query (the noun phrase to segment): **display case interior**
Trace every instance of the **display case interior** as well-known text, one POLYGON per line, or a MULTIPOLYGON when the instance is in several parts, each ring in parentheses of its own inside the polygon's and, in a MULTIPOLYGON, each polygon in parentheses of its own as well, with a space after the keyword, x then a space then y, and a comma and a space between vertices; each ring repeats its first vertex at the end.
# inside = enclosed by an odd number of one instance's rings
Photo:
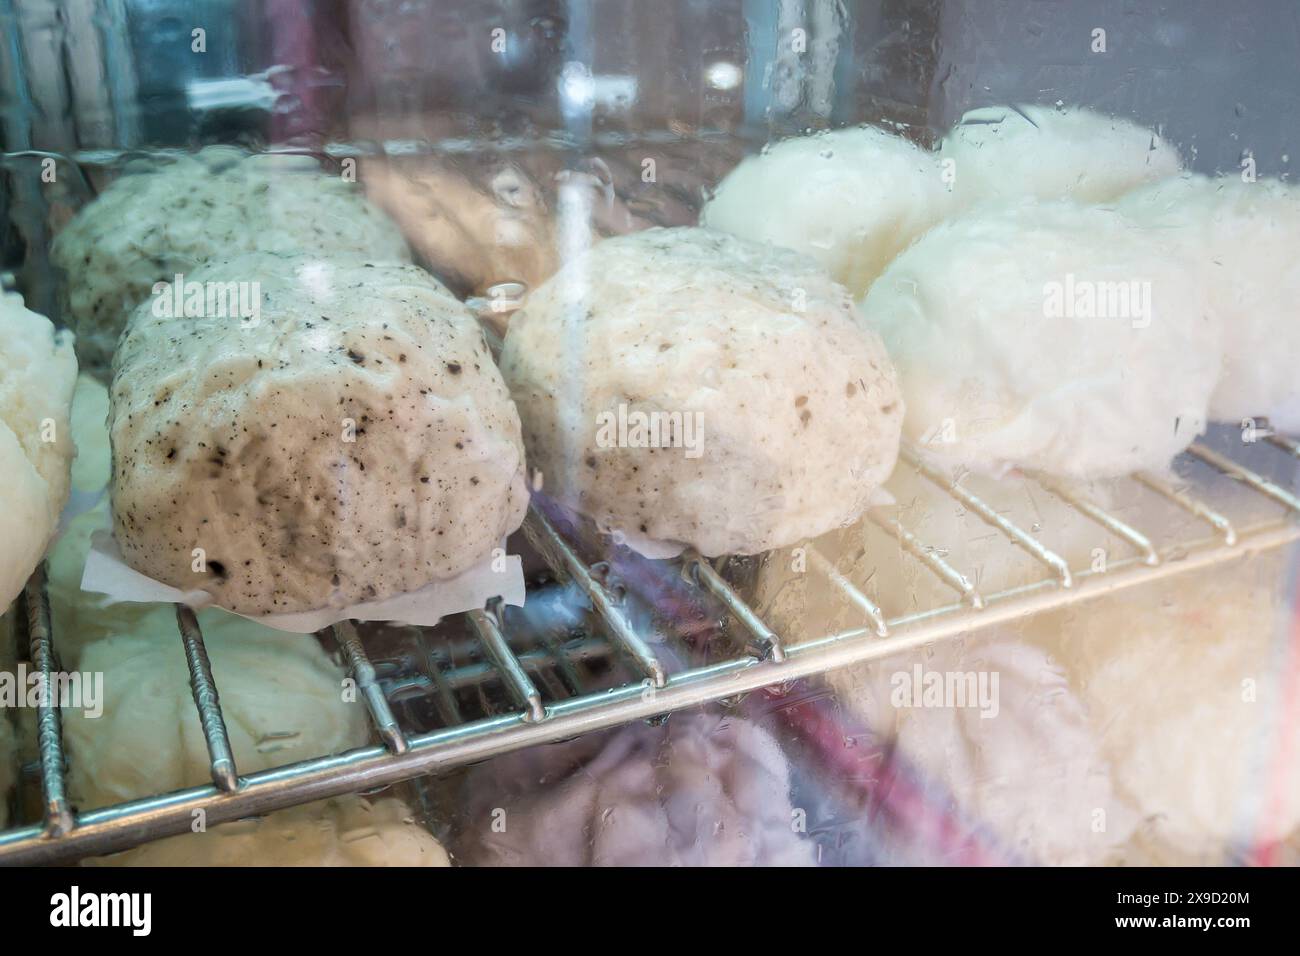
POLYGON ((1284 3, 876 1, 364 0, 0 0, 0 463, 17 475, 0 584, 14 578, 0 654, 0 862, 415 864, 1077 864, 1294 863, 1300 856, 1300 637, 1294 593, 1300 514, 1300 337, 1293 316, 1300 206, 1289 172, 1299 126, 1297 13, 1284 3), (17 689, 31 675, 50 686, 82 695, 28 700, 17 689))

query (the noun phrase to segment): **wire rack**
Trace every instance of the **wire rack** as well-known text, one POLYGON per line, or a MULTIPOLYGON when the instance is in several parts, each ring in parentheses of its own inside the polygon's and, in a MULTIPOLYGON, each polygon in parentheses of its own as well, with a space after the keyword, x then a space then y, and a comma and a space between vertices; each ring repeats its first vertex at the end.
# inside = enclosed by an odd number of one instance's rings
MULTIPOLYGON (((187 830, 199 810, 212 825, 346 793, 368 791, 513 751, 778 685, 846 665, 878 659, 949 637, 1276 547, 1300 538, 1300 499, 1278 482, 1201 443, 1186 454, 1281 507, 1282 517, 1238 528, 1216 505, 1159 475, 1134 474, 1136 480, 1202 525, 1208 534, 1192 543, 1162 547, 1137 528, 1095 503, 1040 476, 1036 479, 1099 526, 1131 544, 1134 553, 1099 570, 1072 571, 1065 559, 909 448, 901 460, 1029 555, 1046 572, 1040 581, 986 594, 936 551, 878 509, 867 517, 896 537, 902 548, 952 591, 953 603, 889 619, 864 591, 811 549, 809 569, 825 575, 861 613, 862 625, 791 645, 781 639, 727 579, 727 558, 713 562, 689 552, 667 565, 677 581, 721 610, 740 639, 716 662, 674 670, 665 663, 667 644, 653 642, 633 617, 617 580, 604 562, 588 563, 542 508, 531 507, 522 531, 557 581, 582 593, 600 624, 599 636, 514 649, 498 606, 466 613, 467 633, 480 650, 479 660, 458 664, 452 647, 424 679, 383 683, 353 622, 340 623, 330 629, 368 710, 378 744, 241 776, 227 736, 217 685, 198 622, 189 607, 176 606, 178 630, 210 759, 212 784, 76 814, 65 786, 65 760, 57 701, 37 711, 42 823, 0 833, 0 864, 56 863, 113 852, 187 830), (413 733, 403 728, 391 704, 414 698, 433 700, 445 726, 413 733), (620 660, 624 668, 602 686, 592 677, 591 662, 620 660), (483 702, 468 718, 456 695, 468 688, 483 702), (485 686, 495 689, 496 704, 483 697, 485 686)), ((20 640, 27 639, 32 667, 47 679, 58 667, 43 567, 27 584, 18 609, 20 640)), ((1271 452, 1300 460, 1300 442, 1268 434, 1271 452)))

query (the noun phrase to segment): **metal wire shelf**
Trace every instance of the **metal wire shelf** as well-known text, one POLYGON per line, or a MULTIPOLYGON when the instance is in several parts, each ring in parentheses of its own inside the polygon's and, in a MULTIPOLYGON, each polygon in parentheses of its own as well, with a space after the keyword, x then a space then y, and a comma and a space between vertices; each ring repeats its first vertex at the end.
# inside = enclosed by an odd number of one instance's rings
MULTIPOLYGON (((1284 508, 1283 517, 1238 528, 1212 504, 1156 475, 1138 474, 1133 479, 1208 527, 1207 537, 1161 549, 1137 528, 1073 491, 1040 475, 1035 480, 1134 549, 1134 555, 1113 561, 1103 570, 1071 570, 1064 559, 909 448, 902 460, 1033 558, 1049 573, 1039 581, 987 594, 978 589, 956 568, 879 508, 868 514, 869 521, 896 536, 902 548, 954 592, 954 602, 889 619, 871 599, 810 547, 810 567, 824 573, 862 613, 864 625, 791 645, 781 639, 709 560, 689 552, 677 560, 677 569, 690 587, 715 601, 748 639, 739 652, 715 662, 672 672, 629 615, 606 570, 584 561, 578 550, 539 508, 531 508, 523 530, 556 579, 582 591, 603 626, 604 640, 584 639, 515 653, 496 607, 466 614, 481 660, 432 670, 430 679, 384 688, 351 621, 333 626, 333 636, 363 697, 380 744, 240 776, 226 734, 217 688, 197 620, 190 609, 177 606, 178 625, 211 764, 212 784, 78 814, 69 805, 59 715, 56 706, 42 707, 37 716, 43 821, 0 833, 0 864, 58 863, 108 853, 188 830, 197 810, 213 825, 337 795, 371 790, 523 748, 659 715, 895 654, 935 641, 1213 565, 1300 539, 1300 498, 1263 475, 1200 443, 1187 454, 1284 508), (404 731, 389 702, 412 696, 431 696, 446 719, 446 727, 411 735, 404 731), (491 683, 504 688, 510 707, 483 706, 479 719, 465 720, 454 694, 491 683), (580 672, 589 662, 616 657, 628 662, 634 678, 593 690, 580 672)), ((47 675, 57 666, 44 568, 32 575, 20 604, 33 666, 47 675)), ((1270 435, 1265 446, 1300 459, 1300 443, 1270 435)))

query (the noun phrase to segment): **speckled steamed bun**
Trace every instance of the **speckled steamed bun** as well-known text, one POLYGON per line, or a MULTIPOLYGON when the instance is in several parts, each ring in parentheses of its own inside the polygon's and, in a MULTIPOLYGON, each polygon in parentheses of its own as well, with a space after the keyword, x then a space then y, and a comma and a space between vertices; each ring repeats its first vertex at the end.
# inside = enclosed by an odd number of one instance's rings
POLYGON ((364 198, 359 187, 337 175, 323 174, 315 160, 301 156, 250 155, 231 147, 212 147, 162 166, 145 166, 117 179, 55 238, 51 252, 54 263, 64 272, 68 323, 77 331, 77 352, 84 368, 105 376, 118 338, 133 308, 148 297, 155 283, 192 272, 205 262, 252 252, 339 254, 381 260, 408 260, 409 254, 398 228, 364 198))
POLYGON ((68 496, 73 448, 69 418, 77 371, 71 335, 56 331, 48 318, 26 309, 21 296, 0 292, 0 426, 0 469, 5 487, 0 515, 0 614, 14 600, 41 559, 57 527, 59 516, 68 496))
POLYGON ((940 144, 939 159, 952 162, 954 202, 961 205, 993 200, 1007 201, 1027 197, 1049 200, 1068 198, 1083 203, 1108 202, 1136 187, 1176 174, 1181 167, 1178 151, 1152 131, 1130 121, 1080 108, 1060 109, 1027 105, 1018 107, 986 107, 967 112, 940 144))
POLYGON ((859 327, 846 292, 802 255, 702 229, 654 229, 602 242, 539 288, 510 325, 501 364, 522 416, 532 467, 541 470, 546 490, 605 529, 655 541, 689 544, 708 555, 761 552, 848 523, 861 513, 874 488, 888 476, 896 459, 902 408, 889 359, 876 336, 859 327), (635 429, 634 413, 681 415, 676 447, 652 447, 635 429))
POLYGON ((1224 321, 1224 373, 1210 401, 1211 418, 1228 421, 1267 416, 1274 427, 1289 432, 1300 432, 1300 325, 1295 312, 1300 293, 1300 190, 1272 179, 1246 184, 1236 177, 1212 179, 1200 175, 1168 179, 1124 197, 1116 208, 1165 239, 1176 240, 1197 264, 1198 272, 1206 278, 1212 303, 1224 321))
MULTIPOLYGON (((82 671, 103 675, 102 714, 96 717, 77 707, 63 709, 64 732, 69 758, 69 790, 78 807, 84 810, 211 782, 210 760, 190 684, 189 673, 173 615, 170 632, 142 632, 100 640, 83 649, 79 664, 82 671)), ((364 703, 344 695, 344 672, 331 660, 313 636, 269 632, 252 623, 236 619, 243 631, 208 635, 205 640, 237 770, 242 775, 367 745, 370 738, 364 703)))
POLYGON ((935 228, 892 264, 859 306, 863 316, 881 334, 898 369, 907 406, 906 436, 949 464, 998 475, 1013 466, 1038 469, 1064 477, 1090 479, 1116 476, 1140 469, 1162 469, 1203 430, 1221 362, 1223 330, 1195 264, 1114 211, 1062 202, 1028 202, 1005 208, 986 207, 935 228))
POLYGON ((723 180, 701 213, 701 224, 751 240, 765 242, 802 252, 817 260, 856 297, 861 295, 895 256, 943 215, 945 191, 934 157, 902 138, 868 126, 784 140, 745 160, 723 180))
POLYGON ((113 510, 115 535, 128 565, 182 590, 205 589, 220 606, 242 613, 294 612, 384 598, 457 575, 484 559, 522 520, 527 501, 518 415, 472 314, 434 279, 413 265, 354 265, 256 255, 195 272, 194 281, 260 282, 261 315, 248 329, 239 318, 159 318, 147 302, 133 314, 115 359, 112 390, 113 510), (193 570, 195 548, 204 549, 207 569, 193 570))
POLYGON ((241 866, 302 867, 378 866, 389 867, 449 867, 451 861, 442 846, 415 821, 412 811, 397 798, 385 798, 369 801, 352 795, 278 811, 267 816, 220 825, 205 832, 187 834, 154 842, 119 854, 87 862, 96 866, 227 867, 241 866))

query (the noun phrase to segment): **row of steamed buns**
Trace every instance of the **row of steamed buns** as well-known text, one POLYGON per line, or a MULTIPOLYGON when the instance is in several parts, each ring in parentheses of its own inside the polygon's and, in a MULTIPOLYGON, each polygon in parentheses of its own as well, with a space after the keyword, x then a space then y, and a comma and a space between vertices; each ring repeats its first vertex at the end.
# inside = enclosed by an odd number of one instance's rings
MULTIPOLYGON (((611 506, 605 526, 693 544, 711 552, 704 535, 720 536, 719 550, 741 550, 760 533, 786 545, 838 526, 821 520, 819 495, 840 489, 834 469, 856 461, 856 442, 881 449, 859 472, 868 488, 888 475, 896 453, 898 421, 883 407, 901 387, 911 417, 920 404, 908 380, 927 373, 934 377, 926 389, 939 388, 945 354, 981 389, 989 382, 1016 387, 1000 401, 1009 407, 1027 407, 1026 394, 1041 396, 1097 370, 1049 365, 1039 380, 1025 384, 1034 363, 1017 367, 1017 357, 1041 348, 1056 348, 1037 361, 1073 362, 1082 340, 1104 330, 1054 321, 1049 342, 1009 353, 1009 345, 1043 321, 1041 284, 1073 271, 1082 280, 1143 278, 1144 260, 1131 258, 1135 231, 1180 269, 1179 282, 1199 282, 1196 266, 1178 261, 1167 240, 1181 237, 1195 256, 1191 237, 1237 236, 1237 242, 1205 243, 1206 277, 1225 284, 1203 293, 1220 299, 1214 324, 1231 323, 1229 339, 1252 344, 1236 355, 1247 376, 1234 383, 1231 349, 1225 349, 1223 369, 1206 370, 1209 416, 1232 419, 1241 414, 1271 414, 1277 424, 1286 421, 1286 377, 1269 385, 1268 372, 1284 371, 1290 350, 1280 310, 1291 281, 1286 228, 1295 228, 1294 207, 1285 186, 1177 176, 1177 156, 1149 132, 1089 114, 1025 110, 1032 123, 1010 110, 958 127, 936 154, 926 153, 893 136, 869 128, 787 141, 746 162, 725 182, 704 214, 706 225, 752 239, 765 239, 762 229, 773 228, 785 244, 809 255, 848 287, 859 305, 855 314, 846 303, 849 298, 806 260, 701 230, 658 231, 600 244, 565 290, 559 278, 536 291, 509 334, 519 372, 506 361, 507 376, 523 416, 532 466, 543 471, 545 487, 553 491, 569 482, 581 490, 576 504, 599 517, 593 497, 600 489, 594 472, 603 469, 619 491, 637 490, 640 471, 651 470, 644 484, 661 504, 630 513, 611 506), (861 292, 877 296, 897 266, 947 229, 950 238, 917 267, 926 283, 922 319, 959 268, 962 257, 973 255, 964 293, 989 324, 993 342, 958 337, 966 316, 947 316, 940 341, 953 343, 906 366, 895 334, 880 326, 899 373, 860 324, 874 321, 861 292), (700 467, 674 450, 593 448, 594 412, 614 409, 620 400, 639 408, 705 411, 700 467), (845 399, 869 394, 868 383, 876 389, 876 405, 846 403, 854 429, 813 422, 838 406, 823 393, 841 383, 845 399), (811 480, 813 494, 791 500, 786 485, 766 483, 783 467, 793 469, 789 490, 811 480), (1224 397, 1258 380, 1263 388, 1255 396, 1234 398, 1250 412, 1223 410, 1224 397), (1058 229, 1054 272, 1039 260, 1041 239, 1058 229), (1020 277, 1018 302, 997 287, 997 267, 1020 277), (1099 272, 1100 248, 1114 241, 1120 270, 1099 272), (533 419, 517 385, 525 369, 539 410, 533 419), (710 454, 741 466, 720 485, 720 469, 707 466, 710 454), (1145 196, 1146 208, 1162 218, 1146 220, 1125 210, 1145 196), (745 180, 756 172, 775 176, 776 187, 755 187, 745 180), (817 212, 815 183, 825 186, 828 213, 817 212), (662 519, 683 532, 650 534, 662 519), (1070 228, 1085 236, 1091 227, 1096 233, 1080 242, 1065 241, 1070 228), (952 181, 946 182, 943 158, 955 158, 952 181), (577 472, 537 463, 548 449, 552 461, 577 472), (744 200, 747 190, 761 188, 761 199, 744 200), (764 415, 792 434, 765 427, 764 415), (535 345, 520 334, 532 324, 535 345), (1083 203, 1107 203, 1112 207, 1079 208, 1083 203), (817 328, 830 345, 818 349, 817 328), (901 166, 889 167, 889 157, 901 158, 901 166), (998 316, 1020 315, 1019 324, 998 316), (589 319, 574 304, 593 310, 589 319), (726 445, 710 447, 719 434, 726 445)), ((69 300, 97 303, 101 317, 77 321, 84 362, 97 341, 112 355, 123 314, 106 304, 113 295, 138 302, 148 296, 151 285, 181 271, 202 279, 204 264, 247 253, 246 266, 212 268, 210 275, 225 280, 252 277, 263 283, 262 339, 233 340, 236 365, 213 374, 204 411, 189 413, 187 392, 175 406, 169 439, 196 423, 238 413, 243 430, 262 419, 259 443, 284 450, 293 469, 341 471, 328 443, 341 440, 339 413, 317 415, 321 436, 314 441, 293 426, 316 407, 345 397, 362 441, 372 428, 380 429, 398 462, 390 477, 400 485, 403 468, 426 467, 416 478, 442 476, 451 486, 483 484, 483 459, 453 455, 476 442, 491 444, 494 429, 471 430, 509 402, 490 380, 491 361, 474 366, 467 396, 436 376, 438 362, 448 377, 467 373, 462 357, 475 354, 476 329, 461 343, 456 333, 465 326, 463 309, 420 270, 387 264, 409 256, 393 227, 348 186, 295 161, 210 150, 158 172, 124 177, 101 198, 100 220, 87 213, 61 237, 56 253, 69 273, 69 300), (443 401, 436 415, 393 398, 409 380, 395 374, 373 382, 346 378, 349 368, 388 372, 387 364, 412 365, 412 355, 422 356, 408 374, 425 376, 414 392, 443 401), (225 381, 269 367, 306 372, 229 395, 225 381), (424 324, 442 331, 430 358, 424 324), (346 360, 322 361, 320 353, 345 349, 346 360), (264 414, 289 408, 287 424, 264 414), (429 432, 441 442, 424 458, 429 432), (258 234, 247 232, 249 221, 266 224, 258 234), (404 427, 413 446, 393 439, 404 427), (371 421, 398 417, 402 427, 371 421), (140 211, 156 208, 165 212, 141 218, 140 211), (109 202, 121 204, 113 219, 109 202)), ((113 723, 102 729, 96 721, 72 719, 69 728, 74 793, 84 808, 201 782, 206 778, 205 751, 196 725, 176 739, 177 748, 141 750, 130 742, 150 740, 149 728, 191 718, 183 661, 166 653, 174 626, 165 612, 158 619, 117 629, 133 637, 100 641, 83 664, 129 679, 113 685, 133 690, 112 703, 113 723)), ((231 661, 218 663, 222 673, 261 674, 273 684, 232 685, 236 754, 245 772, 364 743, 365 719, 356 706, 338 704, 339 671, 310 640, 269 639, 260 633, 222 636, 221 617, 208 613, 203 622, 212 644, 231 661)), ((5 411, 26 410, 6 417, 17 447, 30 438, 31 454, 22 449, 31 473, 33 514, 56 515, 66 494, 67 429, 52 447, 35 443, 36 423, 65 411, 75 371, 68 340, 10 296, 2 316, 15 325, 9 341, 30 343, 32 356, 20 378, 17 361, 4 371, 5 411)), ((419 860, 446 860, 438 849, 406 821, 410 814, 393 801, 379 810, 361 800, 306 808, 259 823, 219 829, 221 840, 184 839, 160 845, 156 851, 200 858, 199 844, 243 856, 241 832, 256 833, 263 844, 283 829, 285 848, 305 847, 300 833, 321 834, 320 854, 372 847, 385 858, 395 854, 385 833, 401 834, 419 860)), ((1010 435, 984 447, 964 438, 985 421, 963 399, 960 407, 946 411, 962 424, 953 431, 961 442, 927 442, 932 452, 971 455, 976 468, 995 473, 1011 464, 1036 466, 1061 474, 1110 474, 1116 466, 1101 453, 1088 452, 1102 463, 1097 472, 1072 468, 1069 457, 1083 438, 1104 450, 1137 433, 1121 429, 1122 439, 1106 431, 1129 424, 1122 416, 1113 421, 1076 410, 1099 434, 1069 433, 1075 419, 1044 417, 1051 404, 1041 401, 1010 435), (1046 461, 1032 461, 1025 450, 1040 435, 1070 435, 1064 446, 1046 445, 1046 461)), ((213 476, 229 468, 254 485, 242 502, 233 485, 205 486, 206 505, 254 520, 287 509, 305 476, 291 471, 275 476, 273 454, 259 462, 235 430, 209 431, 177 450, 213 476), (230 447, 208 439, 235 436, 230 447)), ((151 332, 137 336, 139 360, 176 382, 209 371, 208 361, 224 358, 232 342, 211 328, 193 330, 208 350, 171 369, 166 368, 195 347, 175 325, 206 324, 197 318, 154 323, 139 317, 132 322, 151 332)), ((388 567, 409 560, 408 541, 380 546, 363 534, 330 539, 331 529, 315 530, 321 516, 302 501, 277 530, 289 537, 319 534, 322 542, 365 551, 382 580, 388 567)), ((374 520, 377 532, 400 536, 401 520, 413 512, 423 521, 423 502, 411 508, 384 485, 371 501, 364 489, 341 506, 344 516, 374 520), (381 522, 387 514, 396 530, 388 531, 381 522)), ((513 498, 514 482, 501 481, 482 496, 465 500, 452 491, 443 496, 449 509, 477 503, 490 533, 492 515, 507 512, 503 525, 509 531, 518 521, 500 501, 513 498)), ((74 593, 86 542, 69 542, 69 568, 61 568, 56 550, 53 583, 74 593)), ((383 467, 383 448, 373 446, 343 465, 342 474, 355 489, 359 471, 383 467)), ((311 595, 325 573, 338 574, 338 564, 294 569, 304 594, 311 595)), ((1142 800, 1142 809, 1189 826, 1177 803, 1142 800)), ((1161 311, 1148 327, 1118 330, 1107 349, 1145 333, 1160 336, 1161 311)), ((145 496, 186 489, 183 477, 163 487, 166 470, 147 479, 145 496)), ((1173 452, 1139 445, 1140 467, 1162 467, 1173 452)), ((1091 392, 1122 408, 1132 394, 1108 383, 1091 392)), ((1130 410, 1140 423, 1154 421, 1153 411, 1139 402, 1130 410)), ((105 625, 114 618, 100 607, 83 622, 105 625)), ((22 560, 11 575, 19 587, 31 568, 22 560)), ((1141 352, 1147 374, 1156 374, 1155 352, 1141 352)), ((506 444, 522 453, 517 441, 499 442, 485 458, 501 455, 506 444)), ((1176 336, 1166 335, 1162 349, 1182 350, 1176 336)), ((915 433, 919 441, 935 431, 933 420, 915 433)), ((157 391, 139 403, 146 417, 157 391)), ((235 548, 244 543, 235 533, 227 538, 235 548)), ((20 522, 15 528, 40 528, 40 523, 20 522)), ((195 520, 203 528, 212 521, 206 515, 195 520)), ((22 536, 6 535, 5 541, 22 543, 22 536)), ((192 587, 192 579, 182 576, 178 584, 192 587)), ((902 272, 904 286, 916 280, 902 272)), ((793 637, 799 630, 783 621, 793 637)))
MULTIPOLYGON (((441 784, 457 807, 447 851, 419 820, 420 815, 396 794, 338 797, 159 841, 86 864, 118 866, 447 866, 452 851, 461 865, 557 865, 640 863, 769 863, 811 865, 812 842, 790 831, 790 772, 774 740, 747 720, 700 713, 654 728, 638 723, 615 733, 483 765, 461 784, 441 784), (688 821, 675 811, 685 791, 697 801, 688 821), (656 772, 648 779, 640 769, 650 755, 656 772), (508 812, 508 833, 497 823, 508 812)), ((104 524, 108 507, 104 501, 71 519, 49 555, 49 582, 59 656, 68 668, 105 676, 97 713, 71 707, 62 712, 70 801, 82 812, 210 783, 209 753, 192 701, 188 668, 176 642, 175 614, 169 604, 107 604, 79 588, 90 532, 104 524)), ((197 612, 220 691, 225 724, 236 765, 242 775, 366 746, 370 741, 369 721, 340 664, 312 635, 286 634, 210 607, 197 612)), ((72 437, 79 451, 71 473, 74 495, 104 487, 111 468, 105 421, 109 402, 104 385, 82 374, 73 397, 72 437)), ((36 761, 34 713, 18 711, 21 735, 0 711, 0 828, 16 764, 36 761)))
POLYGON ((1294 327, 1284 316, 1300 272, 1289 255, 1300 221, 1290 186, 1182 175, 1176 150, 1137 125, 1085 112, 1029 108, 968 115, 932 153, 879 129, 859 128, 786 140, 741 163, 702 210, 703 229, 657 229, 601 241, 534 290, 509 324, 499 370, 470 310, 410 259, 398 230, 350 186, 300 161, 216 149, 116 182, 57 237, 53 255, 67 276, 69 309, 91 368, 112 350, 112 508, 116 539, 128 564, 150 576, 244 613, 302 610, 388 596, 456 575, 479 562, 523 519, 529 483, 644 548, 691 546, 708 555, 770 551, 854 522, 893 470, 902 434, 947 464, 997 475, 1017 466, 1083 480, 1163 467, 1213 419, 1266 416, 1284 430, 1297 424, 1294 327), (159 314, 152 287, 179 272, 190 282, 260 282, 259 319, 159 314), (627 447, 600 424, 621 410, 666 413, 697 424, 696 448, 627 447), (1064 290, 1132 284, 1131 314, 1096 316, 1072 300, 1051 313, 1045 292, 1055 282, 1064 290))

